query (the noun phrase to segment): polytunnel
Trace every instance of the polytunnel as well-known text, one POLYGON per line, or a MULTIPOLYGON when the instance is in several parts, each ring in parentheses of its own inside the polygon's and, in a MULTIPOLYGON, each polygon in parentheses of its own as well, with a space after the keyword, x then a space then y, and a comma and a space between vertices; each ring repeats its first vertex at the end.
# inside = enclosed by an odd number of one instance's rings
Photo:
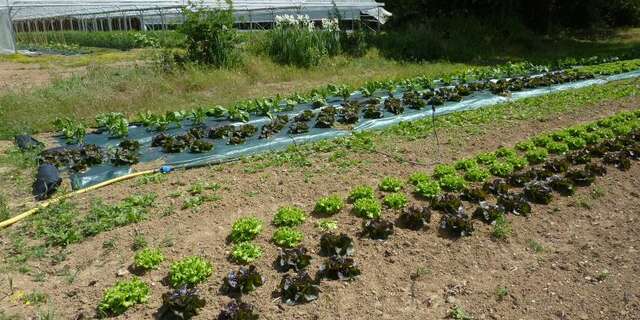
MULTIPOLYGON (((142 0, 25 0, 5 0, 5 4, 0 4, 0 52, 15 52, 16 33, 78 30, 82 31, 145 30, 171 29, 182 22, 182 9, 190 5, 191 1, 181 0, 162 0, 158 1, 142 0)), ((384 3, 368 0, 300 0, 296 1, 266 0, 239 0, 231 2, 238 26, 247 29, 258 29, 267 27, 274 22, 276 16, 285 14, 306 15, 313 20, 339 16, 342 21, 368 20, 377 23, 384 23, 390 14, 383 9, 384 3)), ((216 8, 228 8, 227 1, 207 0, 195 2, 205 7, 216 8)))

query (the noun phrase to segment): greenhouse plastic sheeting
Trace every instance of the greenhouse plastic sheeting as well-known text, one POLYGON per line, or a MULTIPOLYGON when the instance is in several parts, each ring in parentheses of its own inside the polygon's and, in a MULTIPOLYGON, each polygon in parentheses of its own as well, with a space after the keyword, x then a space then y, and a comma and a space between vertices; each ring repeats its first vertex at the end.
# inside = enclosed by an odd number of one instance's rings
MULTIPOLYGON (((258 134, 246 139, 245 144, 233 145, 228 145, 224 139, 210 140, 215 147, 209 152, 197 154, 187 152, 177 153, 163 153, 160 147, 150 147, 152 139, 156 133, 149 131, 143 127, 130 126, 128 139, 140 141, 142 153, 139 161, 143 163, 160 160, 164 164, 176 167, 188 167, 220 163, 259 153, 282 150, 291 145, 347 136, 354 132, 384 128, 405 121, 410 121, 432 116, 432 111, 429 106, 419 110, 407 108, 403 114, 395 115, 385 111, 383 119, 362 119, 350 130, 331 128, 322 129, 310 127, 309 133, 293 135, 288 133, 288 127, 267 139, 259 139, 258 134)), ((640 70, 632 72, 540 88, 515 92, 509 97, 498 96, 486 91, 476 92, 466 97, 460 102, 448 102, 436 108, 435 116, 467 110, 480 108, 510 101, 549 94, 556 92, 602 84, 613 81, 640 77, 640 70)), ((102 164, 91 168, 84 172, 71 175, 73 188, 82 188, 120 176, 125 175, 131 172, 131 168, 124 166, 116 167, 109 164, 102 164)), ((88 134, 84 142, 88 144, 95 144, 102 147, 116 147, 120 140, 110 138, 105 134, 88 134)), ((173 128, 164 132, 168 135, 172 135, 184 133, 192 127, 189 120, 185 120, 181 128, 173 128)), ((262 125, 269 123, 269 119, 265 117, 256 117, 247 122, 257 127, 259 132, 262 125)), ((279 114, 288 114, 290 118, 304 110, 312 108, 309 104, 300 104, 291 111, 279 114)), ((208 127, 226 124, 238 125, 242 123, 232 123, 226 120, 210 119, 205 125, 208 127)), ((328 103, 338 106, 340 98, 329 99, 328 103)), ((350 99, 364 99, 360 96, 355 95, 350 99)), ((320 109, 315 109, 314 113, 318 113, 320 109)))
POLYGON ((12 32, 12 28, 9 14, 9 10, 4 8, 0 8, 0 54, 11 54, 15 53, 15 45, 12 32))

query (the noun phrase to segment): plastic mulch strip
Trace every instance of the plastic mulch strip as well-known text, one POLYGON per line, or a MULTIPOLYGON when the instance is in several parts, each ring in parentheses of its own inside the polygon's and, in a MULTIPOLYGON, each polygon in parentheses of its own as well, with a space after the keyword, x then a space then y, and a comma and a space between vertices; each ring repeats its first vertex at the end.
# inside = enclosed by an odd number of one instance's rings
MULTIPOLYGON (((347 136, 354 132, 384 128, 406 121, 410 121, 433 116, 430 105, 420 109, 405 108, 404 113, 396 115, 384 110, 384 117, 377 119, 364 119, 359 112, 359 121, 349 130, 343 126, 328 128, 315 128, 313 120, 309 122, 309 132, 301 134, 292 134, 288 132, 292 121, 281 131, 268 138, 260 139, 257 134, 246 139, 245 143, 234 145, 227 144, 227 139, 206 140, 213 144, 213 150, 203 153, 190 153, 188 150, 180 153, 164 153, 161 147, 151 147, 152 139, 157 133, 140 126, 130 126, 128 139, 140 141, 140 163, 155 161, 176 167, 188 167, 221 163, 260 153, 285 149, 291 145, 347 136)), ((550 94, 556 92, 603 84, 613 81, 640 77, 640 70, 609 76, 602 76, 591 79, 514 92, 508 97, 499 96, 486 91, 475 92, 458 102, 448 102, 436 107, 435 116, 467 110, 480 108, 520 99, 550 94)), ((93 166, 87 170, 71 174, 72 185, 74 189, 83 188, 130 173, 132 169, 128 166, 115 166, 108 162, 93 166)), ((94 133, 86 135, 85 144, 95 144, 103 149, 115 148, 121 140, 110 138, 107 133, 94 133)), ((193 127, 190 120, 185 120, 181 128, 170 128, 162 133, 168 135, 176 135, 185 133, 193 127)), ((244 124, 239 122, 232 123, 227 120, 209 118, 203 126, 212 127, 228 124, 236 126, 244 124)), ((310 104, 299 104, 291 111, 279 113, 289 115, 290 119, 304 110, 313 109, 310 104)), ((248 123, 256 126, 259 132, 262 125, 270 123, 270 118, 253 116, 248 123)), ((334 98, 327 101, 329 105, 340 108, 341 98, 334 98)), ((367 99, 357 94, 350 97, 350 100, 362 101, 367 99)), ((393 96, 402 99, 402 91, 393 96)), ((313 110, 316 116, 321 108, 313 110)), ((61 139, 59 144, 64 145, 65 141, 61 139)), ((382 100, 388 97, 378 95, 382 100)))

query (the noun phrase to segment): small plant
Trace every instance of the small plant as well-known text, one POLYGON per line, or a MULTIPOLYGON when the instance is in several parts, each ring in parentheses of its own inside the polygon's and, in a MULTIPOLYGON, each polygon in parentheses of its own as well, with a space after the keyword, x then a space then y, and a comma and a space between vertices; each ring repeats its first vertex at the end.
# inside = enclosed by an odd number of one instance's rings
POLYGON ((194 287, 183 286, 170 292, 163 294, 162 298, 164 306, 176 319, 188 319, 197 314, 198 310, 206 305, 206 301, 200 297, 199 290, 194 287))
POLYGON ((349 201, 354 202, 360 199, 368 198, 372 199, 375 198, 375 192, 373 188, 369 186, 363 185, 354 188, 351 192, 349 196, 349 201))
POLYGON ((464 179, 464 178, 457 174, 453 174, 449 175, 446 175, 441 177, 439 181, 439 183, 442 188, 443 189, 447 191, 461 191, 466 188, 466 183, 464 179))
POLYGON ((311 256, 307 253, 307 249, 303 247, 297 247, 299 248, 285 249, 280 249, 278 257, 276 260, 276 266, 280 272, 286 272, 291 269, 298 271, 302 270, 309 266, 311 261, 311 256))
POLYGON ((277 226, 286 226, 291 227, 296 226, 302 224, 306 220, 307 216, 305 212, 301 209, 296 207, 282 207, 278 209, 278 210, 273 220, 273 224, 277 226))
POLYGON ((347 281, 353 280, 353 279, 361 274, 360 270, 355 263, 354 259, 349 257, 332 256, 325 261, 324 265, 322 265, 319 271, 319 275, 324 279, 347 281))
POLYGON ((431 178, 427 173, 423 172, 414 172, 409 178, 409 183, 415 186, 416 186, 420 183, 423 183, 431 181, 431 178))
POLYGON ((538 242, 535 240, 532 239, 528 241, 528 245, 530 249, 536 253, 540 253, 544 251, 544 247, 538 242))
POLYGON ((148 285, 137 278, 133 278, 131 281, 123 281, 117 282, 114 286, 107 290, 99 304, 98 309, 99 314, 103 316, 118 315, 123 313, 132 306, 138 304, 147 302, 150 295, 150 289, 148 285))
POLYGON ((482 154, 478 154, 475 158, 478 163, 482 164, 489 165, 496 161, 497 159, 496 155, 493 153, 480 153, 482 154))
POLYGON ((565 143, 553 141, 548 144, 546 148, 547 148, 548 152, 552 153, 553 154, 563 154, 569 151, 569 147, 565 143))
POLYGON ((517 156, 517 154, 515 150, 510 148, 503 147, 499 147, 495 152, 495 155, 500 158, 507 158, 517 156))
POLYGON ((219 314, 217 320, 259 320, 259 315, 253 310, 255 309, 253 305, 248 303, 240 302, 236 300, 233 300, 224 307, 219 314))
POLYGON ((117 137, 119 138, 128 136, 128 129, 129 123, 124 114, 117 112, 112 112, 110 113, 106 113, 100 114, 96 117, 96 121, 99 127, 105 127, 112 137, 117 137))
POLYGON ((295 275, 285 274, 279 286, 282 301, 287 304, 292 305, 311 302, 319 298, 320 288, 317 281, 313 280, 307 272, 302 271, 295 275))
POLYGON ((253 217, 247 217, 238 219, 233 225, 230 237, 232 242, 236 243, 250 241, 256 238, 261 232, 263 227, 263 223, 260 219, 253 217))
POLYGON ((174 262, 170 267, 169 278, 171 285, 176 288, 186 285, 189 286, 194 286, 204 281, 212 274, 213 270, 212 264, 200 257, 196 256, 192 256, 179 261, 174 262))
POLYGON ((292 248, 297 246, 300 244, 304 237, 303 233, 299 231, 289 227, 280 227, 275 231, 273 235, 272 240, 275 244, 281 247, 288 248, 292 248))
POLYGON ((467 171, 473 168, 477 168, 478 167, 477 162, 473 159, 463 159, 465 160, 460 160, 455 163, 454 166, 456 168, 454 169, 467 171))
POLYGON ((516 149, 524 152, 529 151, 535 149, 536 146, 535 145, 532 141, 524 141, 517 143, 515 147, 516 149))
POLYGON ((321 231, 326 232, 333 230, 336 230, 338 227, 338 222, 335 220, 326 219, 322 219, 316 223, 316 225, 321 231))
POLYGON ((508 288, 499 286, 496 289, 496 294, 498 301, 501 301, 508 296, 508 288))
POLYGON ((454 166, 443 164, 437 164, 433 172, 433 176, 435 179, 439 179, 446 176, 453 175, 457 174, 456 168, 454 166))
POLYGON ((262 256, 262 249, 258 245, 248 242, 240 242, 242 243, 235 244, 232 251, 231 256, 234 260, 242 264, 252 263, 262 256))
POLYGON ((69 118, 57 118, 53 124, 57 132, 60 132, 65 138, 68 142, 73 143, 83 143, 86 135, 86 128, 81 122, 73 120, 69 118))
POLYGON ((493 224, 492 236, 496 239, 501 240, 505 240, 510 236, 512 231, 511 226, 509 222, 506 218, 506 214, 499 214, 496 218, 493 224))
POLYGON ((403 211, 398 220, 400 226, 406 228, 413 230, 419 230, 425 227, 431 220, 431 212, 429 207, 421 207, 416 205, 412 205, 403 209, 403 211))
POLYGON ((338 213, 344 206, 344 202, 339 196, 335 195, 329 195, 331 196, 324 197, 318 200, 315 205, 315 212, 320 214, 327 215, 333 215, 338 213))
POLYGON ((548 157, 548 151, 544 148, 537 148, 527 151, 526 156, 527 161, 532 164, 538 164, 544 162, 548 157))
POLYGON ((462 308, 458 306, 454 306, 454 307, 450 309, 448 314, 448 318, 455 320, 473 320, 473 318, 467 314, 465 310, 462 308))
POLYGON ((373 220, 367 220, 363 221, 362 228, 362 235, 374 240, 386 240, 394 231, 394 224, 388 221, 380 219, 375 219, 373 220))
POLYGON ((364 198, 366 199, 361 199, 355 202, 353 208, 356 215, 363 218, 370 219, 375 219, 380 217, 382 211, 382 207, 380 203, 377 199, 368 199, 364 198))
POLYGON ((400 209, 404 207, 405 207, 408 202, 408 200, 405 194, 401 193, 393 193, 388 195, 384 197, 383 203, 388 207, 392 209, 400 209))
POLYGON ((428 199, 432 199, 438 197, 442 192, 440 185, 437 181, 429 181, 427 182, 421 182, 416 185, 416 189, 415 190, 417 194, 423 197, 428 199))
POLYGON ((132 248, 135 251, 139 250, 146 247, 148 244, 146 239, 143 234, 136 234, 133 239, 132 248))
POLYGON ((380 191, 391 192, 396 192, 400 191, 404 187, 404 183, 400 179, 393 177, 384 177, 379 186, 380 191))
POLYGON ((490 170, 491 174, 492 174, 499 177, 506 177, 513 173, 514 169, 512 165, 508 162, 496 161, 490 165, 490 170))
POLYGON ((520 170, 524 168, 529 164, 526 158, 518 156, 511 156, 513 157, 509 157, 505 158, 506 163, 511 164, 509 165, 513 166, 514 170, 520 170))
POLYGON ((232 271, 228 273, 227 277, 225 277, 222 289, 222 291, 228 294, 245 294, 249 292, 253 291, 257 288, 263 285, 264 279, 257 270, 255 266, 251 265, 248 267, 240 267, 238 271, 232 271))
POLYGON ((334 234, 330 233, 326 233, 321 236, 320 243, 320 254, 326 256, 331 256, 335 255, 344 256, 348 256, 352 255, 354 250, 353 241, 349 236, 343 233, 339 235, 334 234))
POLYGON ((138 269, 144 270, 157 269, 159 265, 163 262, 165 258, 161 251, 158 249, 147 248, 141 251, 140 251, 135 255, 134 260, 134 266, 138 269))
POLYGON ((464 179, 471 182, 482 182, 486 180, 489 176, 490 175, 488 171, 478 166, 474 166, 476 167, 470 167, 466 172, 464 176, 464 179))

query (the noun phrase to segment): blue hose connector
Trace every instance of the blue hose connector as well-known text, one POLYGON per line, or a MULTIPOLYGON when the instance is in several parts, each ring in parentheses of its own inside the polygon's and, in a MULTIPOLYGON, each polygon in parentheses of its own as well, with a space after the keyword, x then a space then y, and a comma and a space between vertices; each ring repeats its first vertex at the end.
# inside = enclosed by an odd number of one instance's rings
POLYGON ((164 165, 165 166, 161 166, 159 172, 164 174, 169 173, 173 171, 173 167, 172 166, 164 165))

